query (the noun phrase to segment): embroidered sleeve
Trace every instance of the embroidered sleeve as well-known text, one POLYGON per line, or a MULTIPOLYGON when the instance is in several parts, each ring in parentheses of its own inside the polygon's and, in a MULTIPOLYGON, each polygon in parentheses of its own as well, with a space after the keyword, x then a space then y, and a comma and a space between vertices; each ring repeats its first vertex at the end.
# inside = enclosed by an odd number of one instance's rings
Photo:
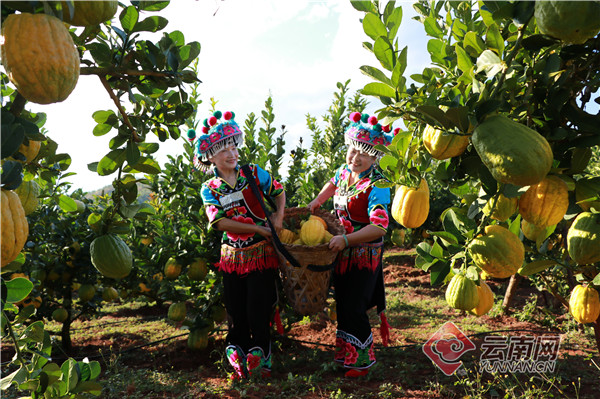
POLYGON ((275 179, 273 179, 269 173, 257 165, 254 164, 255 172, 259 180, 259 186, 265 195, 268 195, 272 197, 276 197, 280 195, 284 191, 282 185, 275 179))
POLYGON ((390 202, 390 188, 380 188, 373 186, 369 194, 368 206, 370 223, 386 231, 389 224, 389 217, 387 209, 390 202))
POLYGON ((331 182, 335 187, 339 187, 339 185, 340 181, 345 179, 347 177, 348 169, 347 171, 347 166, 348 165, 344 164, 337 170, 334 176, 333 178, 332 176, 331 182))
POLYGON ((212 228, 216 222, 226 217, 225 213, 221 205, 218 200, 214 195, 213 191, 210 189, 210 185, 213 184, 215 179, 213 179, 206 182, 202 185, 201 192, 201 197, 204 204, 209 223, 209 228, 212 228))

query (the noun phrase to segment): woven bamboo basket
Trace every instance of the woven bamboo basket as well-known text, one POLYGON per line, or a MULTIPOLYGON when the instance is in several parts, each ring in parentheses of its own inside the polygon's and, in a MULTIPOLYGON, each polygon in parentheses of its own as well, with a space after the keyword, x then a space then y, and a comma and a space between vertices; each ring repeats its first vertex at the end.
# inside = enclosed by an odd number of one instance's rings
MULTIPOLYGON (((331 251, 327 243, 314 246, 283 244, 289 253, 297 260, 301 267, 294 267, 280 254, 280 269, 285 295, 293 310, 302 316, 315 314, 324 309, 326 301, 332 271, 313 271, 308 269, 308 265, 328 265, 333 264, 338 252, 331 251)), ((306 208, 286 208, 283 220, 291 227, 299 231, 301 218, 310 214, 310 210, 306 208)), ((330 213, 319 209, 314 213, 323 219, 328 226, 327 230, 333 235, 338 235, 344 233, 344 228, 336 217, 330 213)))

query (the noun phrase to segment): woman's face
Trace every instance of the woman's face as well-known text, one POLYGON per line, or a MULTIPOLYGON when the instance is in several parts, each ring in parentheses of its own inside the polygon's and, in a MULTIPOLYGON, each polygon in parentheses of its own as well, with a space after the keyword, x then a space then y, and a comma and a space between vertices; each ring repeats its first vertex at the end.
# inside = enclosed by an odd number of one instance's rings
POLYGON ((223 171, 231 170, 235 169, 238 163, 239 155, 238 150, 236 146, 232 144, 228 146, 221 151, 214 155, 213 157, 209 157, 209 161, 213 163, 218 170, 223 171))
POLYGON ((359 174, 369 169, 376 161, 376 157, 359 151, 353 147, 349 147, 347 152, 346 161, 349 166, 350 170, 354 173, 359 174))

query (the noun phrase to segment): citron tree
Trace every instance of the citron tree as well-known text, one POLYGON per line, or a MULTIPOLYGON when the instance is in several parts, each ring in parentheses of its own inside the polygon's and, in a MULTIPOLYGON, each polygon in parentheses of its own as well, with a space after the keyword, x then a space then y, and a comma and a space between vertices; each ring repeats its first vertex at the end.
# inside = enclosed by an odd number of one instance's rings
MULTIPOLYGON (((569 275, 597 291, 600 283, 598 258, 577 260, 581 248, 600 247, 593 222, 574 223, 580 218, 596 218, 599 187, 593 172, 598 170, 597 154, 600 137, 598 115, 591 111, 591 100, 598 104, 600 31, 598 2, 468 2, 418 1, 413 6, 428 38, 427 47, 432 63, 419 73, 405 77, 410 49, 402 46, 403 39, 397 35, 404 11, 395 2, 353 1, 352 6, 362 13, 362 26, 367 38, 363 46, 373 54, 377 66, 365 65, 360 70, 374 80, 362 89, 363 94, 377 98, 384 105, 377 113, 383 125, 402 119, 407 129, 397 135, 381 161, 382 168, 392 184, 416 187, 424 176, 437 181, 451 193, 454 199, 440 215, 441 230, 428 231, 432 238, 417 245, 416 266, 430 273, 432 285, 444 284, 454 275, 462 275, 478 284, 486 277, 511 278, 511 286, 525 275, 550 292, 568 308, 566 297, 573 288, 569 275), (466 147, 448 157, 438 155, 444 148, 432 134, 437 128, 449 143, 452 137, 468 142, 466 147), (524 197, 518 209, 505 202, 524 197), (497 207, 510 214, 499 217, 497 207), (527 190, 534 190, 536 194, 526 196, 527 190)), ((600 324, 596 318, 593 323, 600 350, 600 324)), ((507 292, 505 298, 506 306, 511 294, 507 292)))

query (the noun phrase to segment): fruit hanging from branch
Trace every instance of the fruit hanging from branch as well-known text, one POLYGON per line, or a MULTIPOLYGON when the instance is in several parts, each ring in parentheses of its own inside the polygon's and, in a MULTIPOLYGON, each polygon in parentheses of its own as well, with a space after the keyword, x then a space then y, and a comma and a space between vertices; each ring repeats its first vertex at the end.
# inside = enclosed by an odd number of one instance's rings
POLYGON ((22 13, 20 14, 10 14, 5 20, 2 26, 2 34, 4 41, 2 45, 2 58, 4 67, 11 82, 16 86, 18 91, 25 99, 40 104, 49 104, 63 101, 68 97, 75 87, 79 78, 80 64, 79 53, 73 41, 69 32, 61 20, 53 16, 45 14, 36 14, 22 13))

